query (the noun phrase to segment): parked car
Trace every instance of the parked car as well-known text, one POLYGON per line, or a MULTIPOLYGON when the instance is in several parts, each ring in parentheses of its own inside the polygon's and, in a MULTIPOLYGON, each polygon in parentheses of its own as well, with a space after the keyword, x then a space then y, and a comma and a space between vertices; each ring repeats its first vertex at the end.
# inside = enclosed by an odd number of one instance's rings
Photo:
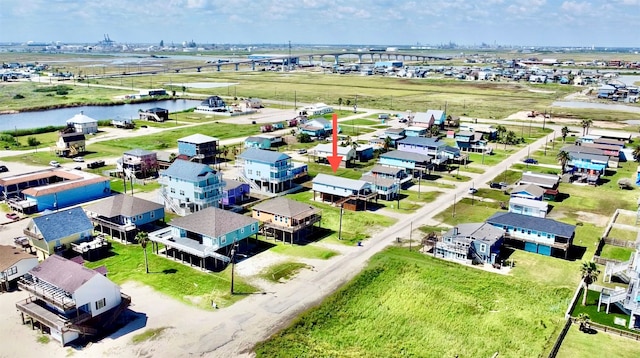
POLYGON ((504 182, 498 182, 500 183, 494 182, 490 182, 489 187, 495 189, 502 189, 508 186, 508 184, 504 182))
POLYGON ((477 193, 478 189, 473 187, 471 188, 469 188, 468 191, 469 194, 473 194, 477 193))
POLYGON ((524 163, 531 164, 538 164, 538 161, 536 159, 530 158, 528 158, 524 160, 524 163))
POLYGON ((7 167, 4 165, 0 165, 0 173, 8 172, 9 171, 7 167))
POLYGON ((105 162, 102 160, 97 161, 91 162, 87 164, 87 168, 93 169, 105 166, 105 162))
POLYGON ((29 241, 28 237, 24 236, 14 237, 14 244, 18 246, 25 246, 29 244, 29 241))
POLYGON ((81 156, 76 156, 78 157, 74 157, 73 160, 75 162, 84 162, 84 158, 81 156))
POLYGON ((59 167, 61 166, 59 162, 54 160, 53 160, 49 162, 49 165, 53 167, 59 167))
POLYGON ((299 154, 306 154, 307 152, 307 150, 305 149, 300 149, 296 152, 299 154))
POLYGON ((10 219, 14 221, 19 220, 20 218, 18 214, 14 212, 10 212, 12 213, 7 213, 6 216, 9 220, 10 219))

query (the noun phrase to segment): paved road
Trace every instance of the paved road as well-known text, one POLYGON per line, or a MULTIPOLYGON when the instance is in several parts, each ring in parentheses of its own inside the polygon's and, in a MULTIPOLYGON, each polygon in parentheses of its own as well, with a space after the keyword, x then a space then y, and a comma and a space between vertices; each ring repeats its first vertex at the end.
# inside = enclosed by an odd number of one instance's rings
MULTIPOLYGON (((176 335, 172 340, 154 342, 154 349, 158 352, 170 352, 177 349, 190 355, 222 356, 250 356, 249 350, 257 343, 267 338, 281 327, 289 323, 302 312, 317 303, 354 277, 365 265, 369 258, 394 242, 396 237, 409 237, 409 230, 411 226, 415 228, 426 223, 439 213, 466 194, 472 182, 458 184, 457 188, 441 196, 434 202, 426 205, 413 215, 408 215, 392 226, 383 230, 365 242, 363 247, 353 247, 344 255, 331 259, 327 266, 315 270, 303 271, 300 275, 281 287, 278 291, 260 295, 253 295, 233 305, 210 314, 206 313, 175 322, 176 335), (181 342, 179 346, 175 347, 176 342, 181 342)), ((487 182, 528 153, 529 148, 523 148, 497 166, 489 169, 474 180, 476 184, 487 182)), ((543 138, 530 145, 532 151, 542 146, 547 138, 543 138)))

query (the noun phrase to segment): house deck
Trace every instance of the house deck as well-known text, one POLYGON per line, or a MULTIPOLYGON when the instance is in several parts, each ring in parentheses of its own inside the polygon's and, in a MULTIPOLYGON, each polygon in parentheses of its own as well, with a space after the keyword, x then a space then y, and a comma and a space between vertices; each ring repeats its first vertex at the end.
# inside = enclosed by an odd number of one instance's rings
POLYGON ((64 311, 72 309, 76 307, 75 301, 63 290, 59 288, 42 281, 34 281, 30 275, 24 275, 18 283, 19 288, 29 292, 38 298, 64 311))

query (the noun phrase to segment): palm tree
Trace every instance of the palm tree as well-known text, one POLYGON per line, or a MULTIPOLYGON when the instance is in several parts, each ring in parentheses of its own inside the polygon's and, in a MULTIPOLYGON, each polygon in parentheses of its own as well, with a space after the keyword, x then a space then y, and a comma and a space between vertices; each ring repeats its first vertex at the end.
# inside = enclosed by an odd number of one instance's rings
POLYGON ((590 320, 590 316, 588 314, 584 313, 580 313, 577 319, 577 323, 578 321, 580 325, 580 330, 583 331, 587 326, 590 320))
POLYGON ((593 122, 591 119, 586 119, 582 120, 581 124, 583 128, 583 135, 589 134, 588 133, 589 129, 593 122))
POLYGON ((582 305, 586 307, 587 297, 587 293, 589 285, 596 281, 600 271, 594 261, 584 262, 583 263, 580 270, 584 286, 585 286, 582 305))
POLYGON ((135 240, 140 244, 144 251, 145 262, 146 272, 148 275, 149 271, 148 264, 148 260, 146 248, 149 241, 148 234, 148 233, 143 231, 139 231, 136 235, 135 240))
POLYGON ((632 153, 634 160, 640 162, 640 145, 639 145, 635 147, 632 153))
POLYGON ((496 128, 496 130, 498 135, 498 139, 501 139, 503 136, 507 131, 506 127, 505 127, 502 125, 498 125, 496 128))
POLYGON ((565 142, 566 136, 568 135, 569 131, 569 130, 567 126, 563 126, 565 127, 561 128, 562 138, 563 138, 563 142, 565 142))
POLYGON ((432 137, 436 137, 439 135, 440 131, 440 130, 439 126, 434 124, 435 125, 430 126, 429 129, 429 133, 432 137))
POLYGON ((505 147, 505 151, 506 149, 507 144, 511 145, 517 143, 517 137, 514 131, 508 131, 504 137, 503 139, 504 141, 505 147))
POLYGON ((556 159, 560 162, 561 166, 562 174, 566 173, 565 172, 566 164, 571 160, 571 156, 570 155, 567 151, 562 150, 557 154, 556 159))
POLYGON ((383 146, 384 152, 390 151, 389 150, 390 146, 391 148, 392 143, 392 139, 388 136, 386 137, 385 137, 383 146))

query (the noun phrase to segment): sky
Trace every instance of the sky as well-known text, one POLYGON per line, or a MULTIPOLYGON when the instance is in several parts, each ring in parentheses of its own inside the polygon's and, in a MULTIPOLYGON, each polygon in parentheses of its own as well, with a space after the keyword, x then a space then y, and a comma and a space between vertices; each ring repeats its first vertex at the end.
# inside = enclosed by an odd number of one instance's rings
POLYGON ((105 33, 119 43, 180 43, 191 40, 201 44, 255 44, 259 43, 294 44, 433 45, 452 42, 461 45, 490 45, 639 47, 640 0, 603 0, 581 1, 547 0, 300 0, 294 1, 266 0, 0 0, 0 42, 34 42, 93 43, 102 40, 105 33))

